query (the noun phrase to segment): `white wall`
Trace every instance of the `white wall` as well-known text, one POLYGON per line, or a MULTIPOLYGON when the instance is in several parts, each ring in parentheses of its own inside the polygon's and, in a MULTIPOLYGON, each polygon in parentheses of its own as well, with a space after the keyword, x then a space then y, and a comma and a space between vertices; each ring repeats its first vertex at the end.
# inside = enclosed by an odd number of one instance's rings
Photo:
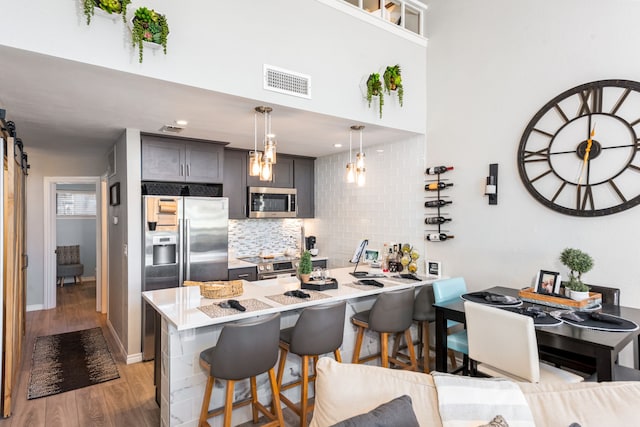
MULTIPOLYGON (((28 161, 31 167, 27 179, 26 245, 29 258, 29 266, 27 272, 27 306, 41 306, 44 302, 44 292, 43 283, 47 283, 44 270, 44 245, 43 240, 45 219, 43 214, 44 190, 44 177, 61 176, 98 176, 103 174, 106 168, 106 153, 77 151, 71 152, 61 152, 54 149, 50 150, 43 150, 30 147, 28 142, 25 142, 25 150, 28 154, 28 161)), ((55 278, 50 278, 50 283, 55 283, 55 278)), ((51 146, 55 148, 55 142, 51 140, 51 146)))
POLYGON ((425 122, 415 119, 424 117, 426 83, 423 78, 426 64, 424 44, 412 42, 315 0, 226 1, 194 0, 184 2, 157 0, 150 4, 141 0, 134 0, 128 8, 131 17, 138 6, 148 6, 167 15, 170 32, 166 57, 161 51, 146 50, 143 63, 139 65, 137 54, 131 45, 130 32, 120 18, 113 20, 95 15, 88 27, 79 1, 32 0, 31 2, 4 2, 3 15, 12 17, 0 26, 0 44, 216 91, 305 110, 424 133, 425 122), (405 93, 404 108, 390 108, 393 100, 389 99, 383 120, 379 119, 376 110, 368 107, 358 84, 372 72, 393 64, 402 64, 405 93), (311 75, 313 101, 262 90, 263 63, 311 75))
POLYGON ((519 140, 528 122, 543 105, 558 94, 579 84, 602 79, 639 79, 640 57, 634 53, 640 39, 637 18, 640 14, 640 2, 629 0, 556 0, 552 1, 494 0, 487 2, 468 0, 433 0, 428 2, 427 25, 429 41, 427 77, 428 81, 427 160, 428 165, 451 164, 456 168, 451 174, 456 185, 451 192, 455 201, 451 209, 456 239, 450 242, 428 244, 429 255, 442 261, 445 274, 464 276, 472 289, 496 285, 526 287, 538 269, 560 271, 565 277, 569 271, 557 260, 564 247, 580 248, 594 257, 595 267, 582 278, 588 283, 620 287, 622 305, 640 307, 640 250, 639 208, 599 218, 581 218, 563 215, 544 207, 529 195, 518 176, 516 158, 519 140), (490 163, 499 163, 499 205, 490 207, 481 191, 490 163))
MULTIPOLYGON (((360 239, 369 239, 369 249, 382 249, 384 243, 409 243, 420 252, 419 272, 424 273, 425 254, 423 237, 424 233, 424 161, 425 143, 422 137, 374 146, 366 146, 366 127, 363 136, 366 159, 366 185, 362 187, 345 183, 346 165, 349 158, 348 152, 316 159, 315 170, 315 220, 305 220, 305 235, 316 235, 320 255, 329 257, 329 268, 347 266, 360 239), (377 149, 385 150, 378 154, 377 149)), ((355 160, 357 149, 352 153, 355 160)))

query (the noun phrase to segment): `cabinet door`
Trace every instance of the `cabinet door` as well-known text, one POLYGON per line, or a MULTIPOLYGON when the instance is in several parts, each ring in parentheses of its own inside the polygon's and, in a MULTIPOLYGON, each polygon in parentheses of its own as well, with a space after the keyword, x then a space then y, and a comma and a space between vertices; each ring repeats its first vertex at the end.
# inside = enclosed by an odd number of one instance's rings
POLYGON ((259 177, 248 176, 247 181, 247 186, 260 187, 293 188, 293 169, 294 167, 293 158, 285 155, 277 155, 277 163, 273 167, 272 181, 260 181, 259 177))
POLYGON ((142 167, 142 180, 152 180, 178 182, 184 182, 185 178, 185 161, 184 144, 174 142, 166 138, 157 138, 150 136, 142 136, 142 151, 141 155, 142 167))
POLYGON ((246 210, 247 186, 247 164, 248 160, 246 151, 224 150, 224 164, 223 195, 229 199, 229 219, 242 219, 247 217, 246 210))
POLYGON ((294 184, 297 191, 297 218, 314 218, 314 159, 300 158, 294 158, 294 184))
POLYGON ((246 268, 229 269, 228 274, 229 280, 237 280, 241 279, 249 281, 257 281, 257 267, 248 267, 246 268))
POLYGON ((186 181, 196 183, 223 183, 223 177, 224 147, 217 144, 213 144, 197 142, 186 142, 185 146, 186 158, 186 181))

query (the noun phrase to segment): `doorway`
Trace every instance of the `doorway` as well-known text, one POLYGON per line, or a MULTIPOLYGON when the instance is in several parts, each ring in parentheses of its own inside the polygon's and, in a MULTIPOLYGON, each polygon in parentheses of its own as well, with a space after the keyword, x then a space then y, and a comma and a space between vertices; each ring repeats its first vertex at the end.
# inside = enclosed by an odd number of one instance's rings
POLYGON ((103 256, 103 230, 106 230, 106 219, 104 205, 106 178, 96 177, 44 177, 44 269, 45 274, 44 283, 44 309, 56 308, 57 304, 56 246, 62 245, 81 244, 81 251, 86 253, 84 259, 88 261, 85 267, 84 276, 95 277, 96 294, 96 311, 106 313, 107 304, 105 299, 107 282, 103 276, 106 271, 106 261, 103 256), (78 217, 71 219, 58 219, 57 210, 57 191, 63 191, 66 195, 75 192, 87 192, 87 188, 91 192, 95 192, 95 216, 92 220, 88 218, 78 217))

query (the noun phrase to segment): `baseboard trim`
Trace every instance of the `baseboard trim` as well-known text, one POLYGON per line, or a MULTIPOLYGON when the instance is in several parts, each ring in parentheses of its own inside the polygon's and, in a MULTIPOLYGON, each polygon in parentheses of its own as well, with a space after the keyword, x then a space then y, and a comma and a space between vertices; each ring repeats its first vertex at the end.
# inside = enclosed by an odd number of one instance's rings
POLYGON ((112 335, 117 345, 121 355, 125 361, 129 358, 126 351, 119 337, 109 319, 108 318, 106 323, 108 328, 112 335))
POLYGON ((27 305, 26 307, 26 311, 28 312, 35 311, 44 310, 44 304, 35 304, 31 305, 27 305))
POLYGON ((142 359, 143 354, 141 353, 135 353, 137 354, 128 355, 126 361, 127 364, 139 363, 143 361, 143 357, 142 359))

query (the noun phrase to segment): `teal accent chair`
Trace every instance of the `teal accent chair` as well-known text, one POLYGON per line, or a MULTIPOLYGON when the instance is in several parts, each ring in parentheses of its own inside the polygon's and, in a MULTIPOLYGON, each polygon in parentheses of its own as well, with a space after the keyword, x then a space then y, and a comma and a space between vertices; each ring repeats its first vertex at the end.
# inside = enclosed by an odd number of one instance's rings
MULTIPOLYGON (((436 304, 459 299, 461 295, 467 293, 467 287, 464 278, 460 277, 439 280, 433 283, 433 289, 436 304)), ((468 374, 468 366, 469 364, 467 331, 465 329, 449 333, 447 339, 447 345, 448 349, 459 352, 463 354, 463 364, 462 368, 464 375, 468 374)), ((447 327, 448 330, 461 324, 458 322, 448 320, 447 327)), ((456 371, 457 365, 454 357, 450 354, 450 358, 452 366, 456 371)))

